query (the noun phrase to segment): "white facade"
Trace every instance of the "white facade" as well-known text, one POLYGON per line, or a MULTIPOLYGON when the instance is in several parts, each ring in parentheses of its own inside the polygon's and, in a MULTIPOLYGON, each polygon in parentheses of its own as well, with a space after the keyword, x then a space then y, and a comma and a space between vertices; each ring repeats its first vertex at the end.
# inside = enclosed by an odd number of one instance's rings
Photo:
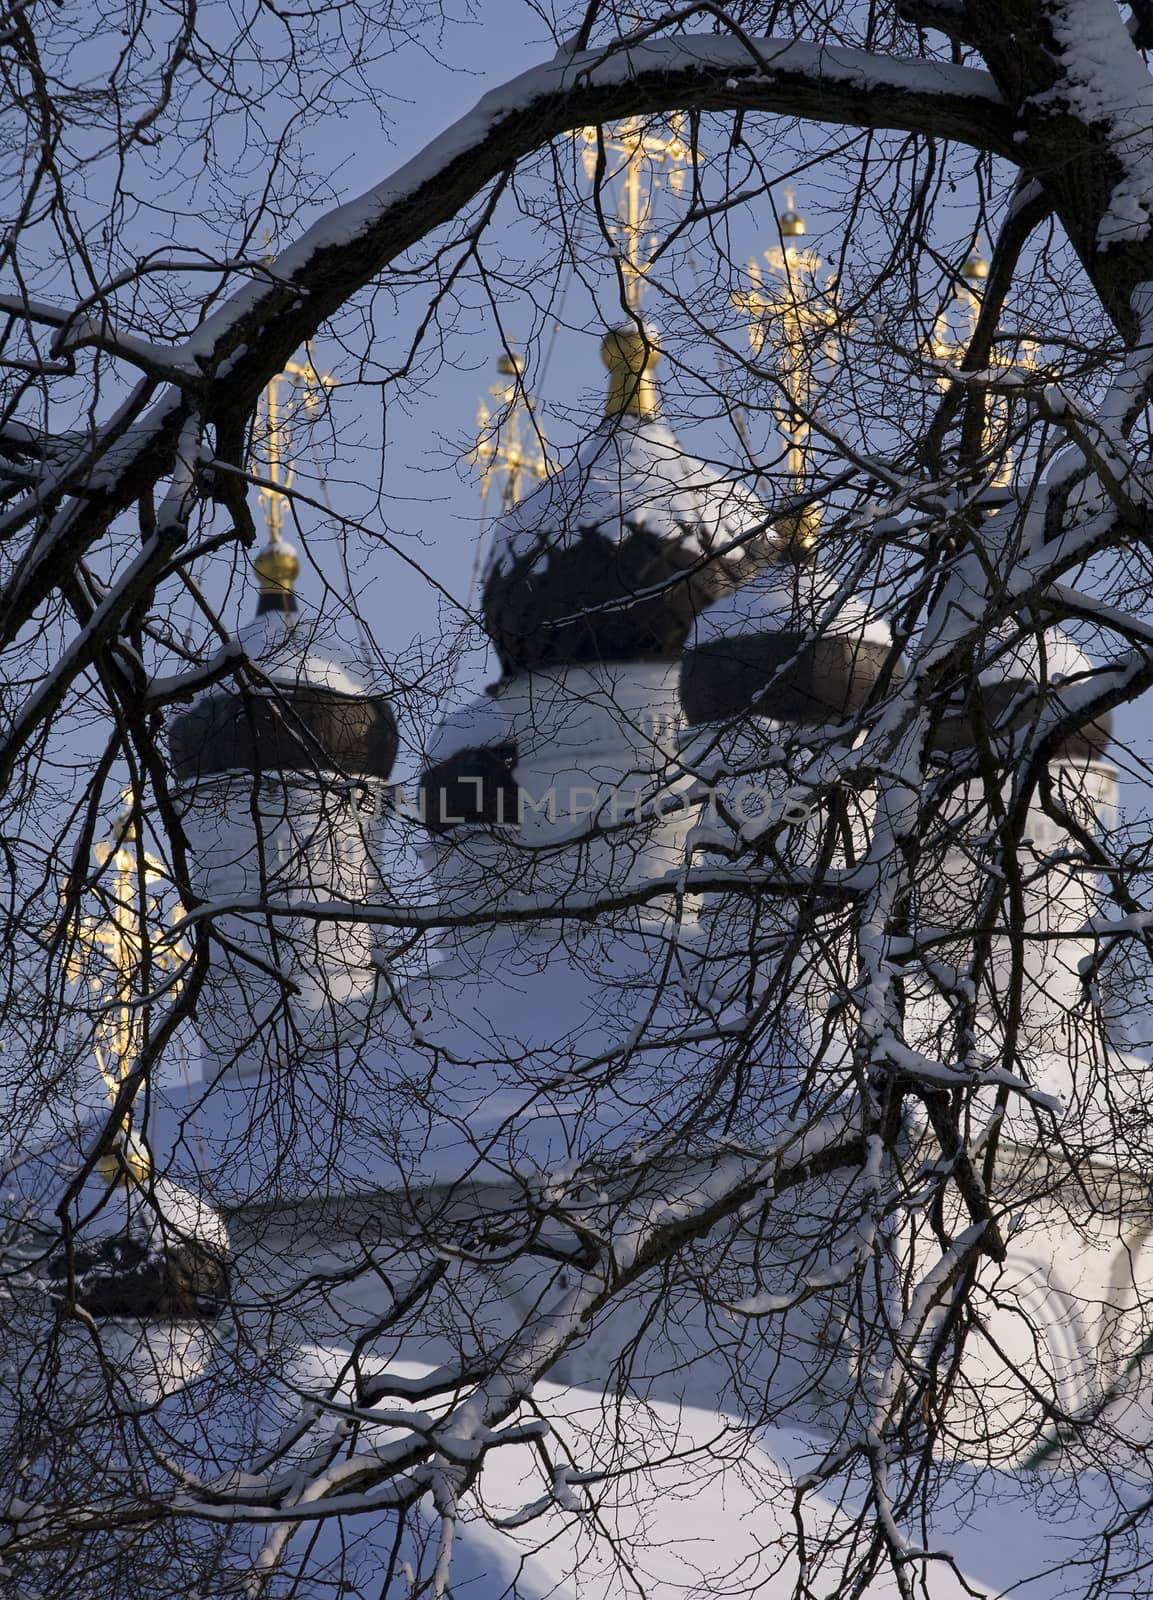
MULTIPOLYGON (((209 770, 186 780, 181 789, 181 821, 189 842, 197 890, 209 905, 223 908, 213 921, 217 936, 198 1019, 205 1050, 205 1077, 218 1073, 275 1074, 283 1060, 355 1046, 378 987, 371 928, 350 914, 380 892, 375 843, 380 807, 379 785, 335 768, 318 745, 315 760, 295 770, 209 770), (291 907, 308 911, 304 916, 285 915, 291 907)), ((332 641, 317 638, 312 620, 294 611, 258 617, 238 640, 253 668, 252 696, 274 707, 290 731, 294 730, 292 696, 320 692, 354 701, 368 692, 362 678, 332 655, 332 641)))

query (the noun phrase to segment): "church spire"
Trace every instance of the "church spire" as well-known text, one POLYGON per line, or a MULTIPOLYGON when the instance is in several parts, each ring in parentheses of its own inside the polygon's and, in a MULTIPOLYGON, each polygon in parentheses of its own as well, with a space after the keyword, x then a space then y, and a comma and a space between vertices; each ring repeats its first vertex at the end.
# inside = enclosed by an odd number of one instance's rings
MULTIPOLYGON (((772 362, 780 387, 780 397, 773 409, 785 451, 787 472, 797 497, 805 495, 811 466, 809 442, 820 358, 829 363, 835 358, 836 332, 839 320, 835 302, 835 274, 828 274, 822 284, 817 280, 823 261, 812 248, 794 243, 807 235, 806 219, 796 210, 793 191, 785 190, 786 207, 776 219, 781 242, 763 253, 769 276, 766 280, 755 257, 748 263, 749 288, 732 296, 732 304, 747 315, 749 344, 755 357, 772 362)), ((820 508, 811 505, 780 518, 776 528, 794 555, 808 556, 814 548, 820 528, 820 508)))
POLYGON ((698 159, 693 144, 684 137, 684 114, 676 113, 668 118, 663 132, 658 123, 637 115, 613 127, 586 127, 573 134, 584 142, 583 157, 585 173, 590 182, 595 181, 599 167, 611 156, 619 156, 621 161, 605 174, 610 182, 617 182, 616 222, 610 224, 626 309, 637 314, 659 241, 653 232, 654 196, 662 181, 662 172, 672 195, 679 196, 686 173, 698 159))
POLYGON ((283 539, 286 497, 293 481, 292 428, 301 410, 307 416, 315 414, 325 393, 336 385, 332 376, 318 372, 308 356, 303 362, 290 361, 268 384, 261 397, 253 453, 253 470, 267 480, 257 496, 268 533, 268 542, 253 563, 261 587, 256 614, 297 611, 294 586, 301 567, 294 547, 283 539), (280 390, 285 383, 292 386, 289 396, 283 397, 280 390))

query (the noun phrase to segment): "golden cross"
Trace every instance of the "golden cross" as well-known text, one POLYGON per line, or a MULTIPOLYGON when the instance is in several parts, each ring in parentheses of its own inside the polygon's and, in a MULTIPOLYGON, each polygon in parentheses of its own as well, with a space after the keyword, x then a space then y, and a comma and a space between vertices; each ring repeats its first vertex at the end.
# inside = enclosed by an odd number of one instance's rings
POLYGON ((309 358, 302 363, 290 362, 270 381, 261 398, 258 409, 260 442, 266 460, 260 473, 278 487, 260 489, 258 499, 272 545, 280 542, 285 514, 286 491, 290 488, 294 474, 291 456, 291 424, 299 410, 312 414, 318 409, 324 392, 335 387, 335 381, 330 375, 318 373, 309 358), (289 399, 281 400, 281 385, 290 382, 300 387, 289 399))
MULTIPOLYGON (((126 809, 118 819, 111 840, 94 845, 93 854, 100 870, 92 884, 102 903, 102 916, 78 915, 72 920, 65 972, 70 982, 84 982, 93 996, 103 1001, 96 1027, 95 1060, 110 1102, 115 1102, 120 1086, 138 1059, 145 1041, 145 1000, 156 974, 178 975, 192 957, 189 946, 169 931, 155 885, 172 882, 161 861, 139 847, 135 823, 135 802, 128 791, 126 809)), ((139 1147, 125 1146, 128 1169, 139 1181, 147 1172, 147 1158, 139 1147)), ((100 1169, 111 1182, 126 1175, 121 1161, 105 1157, 100 1169)), ((167 990, 174 998, 182 988, 182 978, 174 976, 167 990)))
MULTIPOLYGON (((925 354, 936 362, 955 366, 959 364, 975 332, 989 267, 975 243, 961 269, 961 279, 939 312, 924 347, 925 354)), ((985 418, 982 433, 982 451, 989 457, 996 455, 997 464, 990 485, 1003 488, 1011 481, 1013 466, 1013 453, 1007 442, 1010 423, 1011 402, 1006 394, 988 394, 985 401, 985 418)), ((1036 344, 1031 339, 1020 339, 1013 354, 993 342, 988 361, 993 369, 1013 369, 1028 374, 1037 371, 1036 344)), ((947 390, 952 381, 947 372, 938 371, 936 381, 938 389, 947 390)))
MULTIPOLYGON (((750 289, 731 295, 731 303, 748 318, 748 336, 753 354, 759 358, 767 345, 773 347, 783 400, 772 409, 786 447, 787 468, 798 492, 803 491, 806 475, 806 447, 811 431, 809 420, 816 386, 818 353, 828 362, 836 360, 838 315, 834 301, 836 278, 831 272, 822 284, 817 280, 823 261, 812 249, 792 243, 805 234, 805 221, 795 210, 793 193, 786 190, 786 210, 777 218, 783 243, 765 251, 763 257, 771 276, 766 283, 759 262, 752 258, 748 266, 750 289)), ((799 517, 790 537, 806 548, 814 542, 818 519, 815 508, 799 517)))
POLYGON ((696 150, 684 137, 684 115, 676 112, 667 119, 668 133, 658 133, 640 116, 631 117, 613 128, 585 127, 573 131, 572 137, 583 142, 583 166, 590 183, 595 177, 603 148, 607 156, 620 156, 620 163, 605 173, 608 183, 620 180, 615 224, 610 228, 618 243, 617 258, 623 278, 627 306, 634 312, 639 309, 645 278, 651 266, 658 239, 651 232, 654 194, 661 183, 659 168, 667 168, 667 184, 674 197, 681 193, 686 172, 697 160, 696 150))
POLYGON ((496 413, 482 398, 477 411, 478 440, 466 459, 479 466, 482 502, 486 502, 494 479, 501 477, 501 510, 506 513, 522 495, 522 479, 544 480, 549 470, 543 447, 543 436, 523 380, 523 358, 506 350, 497 361, 502 380, 490 387, 488 393, 497 403, 496 413))

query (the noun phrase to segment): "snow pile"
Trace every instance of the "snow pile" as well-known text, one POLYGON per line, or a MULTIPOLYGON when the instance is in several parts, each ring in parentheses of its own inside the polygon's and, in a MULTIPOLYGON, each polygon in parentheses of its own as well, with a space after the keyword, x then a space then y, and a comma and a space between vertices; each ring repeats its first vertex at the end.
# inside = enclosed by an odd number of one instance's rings
MULTIPOLYGON (((798 1489, 834 1452, 830 1439, 780 1426, 751 1427, 732 1416, 692 1402, 600 1394, 547 1381, 534 1388, 529 1437, 491 1450, 475 1486, 459 1501, 449 1574, 453 1592, 479 1600, 633 1600, 704 1600, 705 1595, 757 1596, 759 1600, 832 1600, 851 1593, 865 1600, 889 1600, 914 1592, 936 1600, 1022 1591, 1043 1600, 1083 1596, 1095 1570, 1075 1563, 1140 1502, 1140 1488, 1089 1474, 1041 1476, 941 1464, 933 1468, 932 1515, 903 1546, 904 1588, 883 1558, 870 1582, 857 1567, 867 1535, 856 1521, 867 1498, 867 1473, 842 1469, 798 1496, 798 1489), (535 1437, 547 1423, 546 1448, 557 1467, 548 1477, 535 1437)), ((322 1529, 307 1558, 308 1581, 318 1593, 326 1577, 350 1577, 349 1552, 365 1573, 381 1567, 403 1536, 402 1556, 415 1591, 430 1579, 443 1550, 431 1508, 399 1535, 393 1517, 346 1523, 339 1534, 322 1529)), ((1137 1536, 1130 1529, 1118 1536, 1110 1594, 1124 1600, 1145 1596, 1137 1536)), ((342 1351, 315 1347, 302 1351, 296 1382, 327 1388, 348 1363, 342 1351)), ((403 1399, 389 1398, 390 1426, 368 1430, 375 1448, 403 1437, 408 1412, 419 1427, 430 1419, 403 1399)), ((406 1374, 418 1379, 432 1370, 404 1362, 389 1372, 403 1395, 406 1374)))

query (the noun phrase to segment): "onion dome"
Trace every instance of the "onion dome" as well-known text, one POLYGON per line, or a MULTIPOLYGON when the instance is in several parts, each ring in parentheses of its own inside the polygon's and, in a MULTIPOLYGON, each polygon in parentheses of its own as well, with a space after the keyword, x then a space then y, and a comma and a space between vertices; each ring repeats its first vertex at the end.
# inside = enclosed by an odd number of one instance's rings
POLYGON ((295 548, 276 537, 255 558, 253 565, 259 581, 258 617, 270 611, 296 612, 297 608, 295 593, 295 582, 299 575, 300 565, 295 548))
POLYGON ((893 647, 888 625, 856 597, 841 596, 838 581, 816 565, 787 559, 766 570, 703 612, 692 631, 682 667, 681 696, 687 721, 694 726, 751 714, 799 724, 836 723, 864 706, 893 647))
POLYGON ((961 270, 962 276, 972 291, 980 291, 984 286, 989 274, 989 264, 975 246, 963 264, 961 270))
POLYGON ((520 790, 513 775, 518 759, 514 722, 488 695, 459 712, 449 715, 436 731, 428 753, 428 763, 419 780, 419 815, 428 831, 438 836, 462 825, 517 826, 520 821, 520 790))
POLYGON ((795 209, 793 194, 791 190, 786 192, 786 208, 777 218, 779 231, 782 237, 791 238, 804 236, 807 232, 805 219, 795 209))
MULTIPOLYGON (((978 675, 982 722, 986 732, 1003 735, 1028 726, 1046 704, 1059 710, 1063 696, 1073 685, 1086 682, 1094 671, 1092 664, 1065 631, 1052 626, 1040 634, 1030 633, 1015 639, 995 637, 988 642, 985 653, 986 664, 978 675)), ((1102 756, 1111 740, 1111 717, 1107 712, 1068 733, 1053 759, 1093 760, 1102 756)), ((947 715, 935 729, 934 748, 947 752, 971 747, 980 735, 970 708, 947 715)))
POLYGON ((676 659, 698 611, 761 567, 777 546, 765 509, 755 496, 684 451, 661 416, 652 370, 660 356, 655 334, 648 327, 630 326, 606 333, 601 352, 610 376, 605 418, 571 463, 519 503, 496 524, 483 582, 482 606, 486 627, 507 676, 543 667, 676 659))
POLYGON ((153 1177, 144 1184, 127 1184, 125 1223, 118 1231, 90 1241, 82 1239, 74 1243, 69 1259, 56 1255, 46 1265, 48 1285, 60 1293, 70 1278, 74 1284, 77 1303, 94 1318, 132 1318, 159 1321, 211 1321, 221 1316, 228 1302, 230 1245, 227 1229, 218 1213, 204 1201, 167 1179, 153 1177))
POLYGON ((277 538, 261 551, 254 564, 260 584, 256 618, 238 634, 237 644, 253 670, 243 693, 233 683, 200 696, 172 722, 168 739, 176 776, 187 781, 229 771, 281 772, 330 770, 386 780, 398 750, 396 723, 384 697, 376 694, 314 617, 299 610, 294 585, 300 567, 294 548, 277 538))

